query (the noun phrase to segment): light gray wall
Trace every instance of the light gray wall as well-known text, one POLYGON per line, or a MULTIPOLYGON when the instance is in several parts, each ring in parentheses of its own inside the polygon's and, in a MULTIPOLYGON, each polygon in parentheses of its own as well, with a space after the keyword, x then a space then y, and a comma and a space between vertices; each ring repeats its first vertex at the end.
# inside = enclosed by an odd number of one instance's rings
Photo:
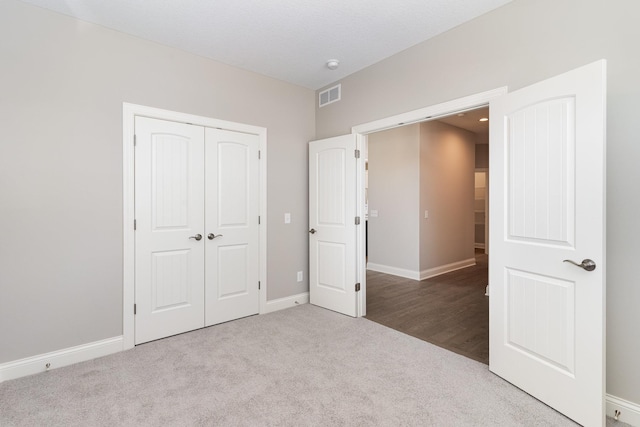
POLYGON ((122 229, 122 102, 127 102, 266 127, 268 131, 268 300, 308 291, 308 282, 296 283, 296 271, 308 272, 307 142, 314 137, 314 92, 44 10, 13 0, 0 2, 0 168, 0 363, 116 336, 122 335, 122 229), (283 212, 292 213, 292 225, 283 225, 283 212))
POLYGON ((369 135, 368 141, 369 184, 368 261, 372 263, 416 272, 420 270, 419 265, 419 245, 420 151, 420 124, 415 124, 369 135), (371 217, 372 210, 378 210, 378 217, 371 217))
POLYGON ((607 139, 607 392, 640 405, 640 338, 636 330, 640 320, 637 257, 640 252, 640 199, 629 191, 629 183, 640 182, 640 173, 638 169, 640 122, 637 117, 637 101, 640 97, 640 56, 638 52, 640 4, 637 0, 516 0, 511 3, 354 74, 342 80, 342 100, 316 111, 317 138, 349 133, 352 126, 506 85, 513 90, 603 58, 608 59, 607 139))
POLYGON ((420 124, 421 146, 420 163, 420 270, 426 270, 474 258, 474 189, 475 135, 468 131, 437 121, 432 121, 420 124), (424 210, 429 212, 428 218, 424 219, 424 210))

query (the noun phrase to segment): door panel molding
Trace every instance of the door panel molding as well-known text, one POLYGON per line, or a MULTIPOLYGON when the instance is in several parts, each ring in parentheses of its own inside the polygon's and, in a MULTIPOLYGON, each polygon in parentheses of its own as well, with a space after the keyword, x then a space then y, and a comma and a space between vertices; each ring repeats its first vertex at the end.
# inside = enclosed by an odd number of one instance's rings
POLYGON ((604 423, 605 353, 605 282, 606 278, 605 239, 606 61, 601 60, 519 89, 493 101, 490 106, 490 160, 493 179, 490 184, 491 206, 489 279, 491 283, 489 370, 582 425, 595 426, 604 423), (562 261, 569 259, 578 262, 588 258, 594 259, 598 268, 586 271, 562 261))
POLYGON ((134 185, 135 181, 134 152, 135 117, 145 117, 231 131, 255 135, 259 137, 260 160, 259 165, 259 212, 260 218, 259 241, 259 279, 261 283, 260 293, 260 314, 267 312, 267 290, 266 259, 267 237, 267 213, 266 204, 267 182, 267 132, 266 128, 156 108, 123 102, 123 336, 123 350, 133 348, 135 344, 135 319, 134 315, 135 289, 135 237, 134 230, 135 210, 134 185))

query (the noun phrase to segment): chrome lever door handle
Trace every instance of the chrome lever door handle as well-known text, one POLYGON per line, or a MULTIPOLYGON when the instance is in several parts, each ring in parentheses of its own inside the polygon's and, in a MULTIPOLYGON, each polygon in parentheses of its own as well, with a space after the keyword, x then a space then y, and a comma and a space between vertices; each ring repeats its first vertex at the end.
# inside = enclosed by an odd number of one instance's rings
POLYGON ((216 235, 212 233, 209 233, 208 236, 207 236, 209 240, 212 240, 218 237, 222 237, 224 235, 220 234, 216 235))
POLYGON ((309 233, 314 234, 317 232, 315 229, 311 228, 309 231, 309 233))
POLYGON ((190 236, 189 239, 195 239, 196 241, 200 241, 202 239, 202 235, 201 234, 197 234, 194 236, 190 236))
POLYGON ((571 260, 563 260, 563 262, 568 262, 583 269, 587 271, 591 271, 595 270, 596 266, 596 263, 592 260, 589 259, 585 259, 579 264, 571 260))

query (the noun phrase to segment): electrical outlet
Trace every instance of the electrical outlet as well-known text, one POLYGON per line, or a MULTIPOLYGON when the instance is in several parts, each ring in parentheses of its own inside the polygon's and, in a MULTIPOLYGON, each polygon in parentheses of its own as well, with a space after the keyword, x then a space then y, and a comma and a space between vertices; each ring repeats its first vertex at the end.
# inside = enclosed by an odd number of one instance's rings
POLYGON ((425 210, 424 213, 424 217, 425 219, 429 217, 429 215, 428 210, 425 210))
POLYGON ((291 214, 289 213, 285 213, 284 216, 284 223, 287 224, 291 223, 291 214))
POLYGON ((303 280, 303 273, 302 271, 298 271, 297 274, 297 282, 302 282, 303 280))

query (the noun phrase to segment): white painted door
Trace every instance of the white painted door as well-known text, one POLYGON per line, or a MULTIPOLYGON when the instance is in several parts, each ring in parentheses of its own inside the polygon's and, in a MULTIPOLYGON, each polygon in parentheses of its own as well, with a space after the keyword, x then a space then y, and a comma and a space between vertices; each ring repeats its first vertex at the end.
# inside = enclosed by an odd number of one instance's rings
POLYGON ((205 238, 196 239, 204 234, 204 128, 161 120, 136 117, 135 122, 136 143, 135 158, 135 210, 136 220, 135 243, 135 296, 136 306, 135 329, 135 344, 141 343, 199 328, 204 326, 204 262, 205 238))
POLYGON ((490 370, 579 423, 588 426, 602 426, 604 421, 605 253, 605 86, 606 62, 600 61, 503 96, 490 105, 491 124, 490 241, 490 370), (563 260, 571 260, 580 263, 588 258, 596 264, 595 270, 588 271, 563 260))
POLYGON ((338 137, 309 142, 309 188, 310 294, 310 303, 316 305, 355 317, 357 313, 356 290, 356 163, 356 135, 346 135, 338 137))
POLYGON ((259 136, 207 128, 205 137, 206 175, 205 185, 206 189, 206 320, 207 326, 259 313, 259 296, 258 281, 259 261, 258 257, 259 239, 259 163, 258 154, 259 136))

